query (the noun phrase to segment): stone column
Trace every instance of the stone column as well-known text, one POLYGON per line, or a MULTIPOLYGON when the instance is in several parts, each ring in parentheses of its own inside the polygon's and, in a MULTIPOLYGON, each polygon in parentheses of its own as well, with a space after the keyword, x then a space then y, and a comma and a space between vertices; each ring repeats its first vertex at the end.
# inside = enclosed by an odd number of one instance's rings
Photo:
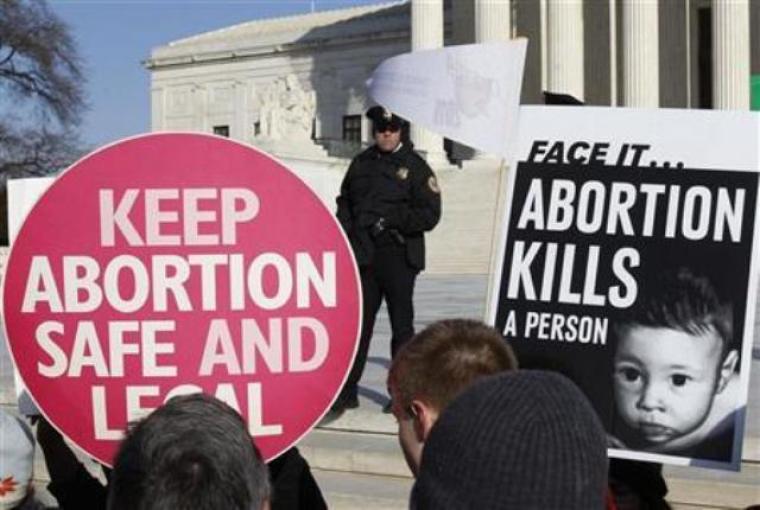
POLYGON ((713 37, 712 42, 713 64, 713 109, 742 110, 748 110, 750 105, 750 17, 748 0, 712 0, 712 27, 713 37))
POLYGON ((248 88, 246 82, 235 80, 232 86, 233 92, 233 121, 230 129, 232 138, 242 141, 247 141, 249 137, 249 131, 250 131, 248 114, 249 110, 248 99, 248 88))
POLYGON ((622 6, 623 64, 623 105, 633 107, 646 107, 655 108, 659 107, 659 51, 658 20, 658 0, 623 0, 622 6))
POLYGON ((548 90, 552 92, 571 94, 580 100, 584 100, 584 79, 583 4, 582 0, 548 0, 546 4, 547 10, 548 45, 547 58, 548 62, 547 69, 548 74, 547 85, 548 90))
POLYGON ((511 11, 510 0, 475 0, 475 40, 477 43, 486 42, 507 41, 511 38, 511 11))
POLYGON ((160 131, 166 129, 166 116, 167 114, 165 106, 166 90, 162 87, 153 86, 151 90, 151 131, 160 131))
POLYGON ((208 89, 206 85, 197 84, 193 84, 191 97, 193 102, 193 130, 201 132, 209 132, 211 128, 209 124, 208 111, 208 89))
MULTIPOLYGON (((443 16, 443 0, 411 0, 412 17, 411 36, 411 49, 414 51, 443 48, 443 31, 444 27, 443 16)), ((412 124, 411 129, 411 137, 416 149, 424 154, 429 163, 444 163, 446 159, 443 150, 443 140, 441 136, 416 125, 412 124)))

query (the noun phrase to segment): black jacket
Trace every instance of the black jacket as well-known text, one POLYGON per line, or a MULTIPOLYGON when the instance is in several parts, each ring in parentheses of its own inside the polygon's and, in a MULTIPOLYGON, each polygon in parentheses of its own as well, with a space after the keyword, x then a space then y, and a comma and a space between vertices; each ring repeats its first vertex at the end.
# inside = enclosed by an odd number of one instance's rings
POLYGON ((424 232, 433 229, 440 219, 441 211, 441 196, 435 176, 425 161, 414 151, 411 142, 406 142, 394 153, 383 153, 374 146, 364 151, 353 159, 341 185, 340 194, 337 198, 337 216, 350 241, 359 266, 369 265, 373 259, 376 243, 389 240, 406 247, 407 261, 412 268, 424 270, 425 260, 424 232))

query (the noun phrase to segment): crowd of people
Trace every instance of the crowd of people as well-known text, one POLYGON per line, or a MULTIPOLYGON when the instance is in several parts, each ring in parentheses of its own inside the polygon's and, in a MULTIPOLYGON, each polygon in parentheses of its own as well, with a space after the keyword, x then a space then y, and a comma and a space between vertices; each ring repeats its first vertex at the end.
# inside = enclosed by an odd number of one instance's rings
MULTIPOLYGON (((174 397, 133 426, 120 446, 112 469, 103 467, 105 485, 81 463, 60 434, 42 416, 34 419, 37 442, 42 450, 50 479, 46 489, 56 499, 59 510, 145 510, 172 509, 289 510, 326 509, 327 505, 308 464, 295 447, 265 465, 241 415, 225 403, 203 393, 174 397)), ((44 508, 35 496, 32 483, 35 442, 32 428, 26 420, 0 408, 0 509, 40 510, 44 508)))
MULTIPOLYGON (((409 501, 410 509, 508 508, 521 509, 667 509, 667 488, 658 465, 607 458, 608 437, 590 403, 572 381, 555 372, 520 369, 514 352, 495 329, 475 320, 457 319, 435 322, 413 337, 396 354, 387 378, 400 445, 415 480, 409 501)), ((120 447, 105 487, 84 468, 54 429, 43 418, 36 421, 36 437, 44 453, 51 480, 48 488, 62 510, 182 509, 316 509, 328 507, 306 462, 294 448, 265 465, 240 415, 228 405, 205 394, 174 397, 131 428, 120 447)), ((34 438, 29 422, 4 410, 0 415, 0 509, 41 510, 32 490, 34 438)))
MULTIPOLYGON (((414 508, 555 508, 570 509, 617 508, 608 473, 605 432, 587 400, 571 381, 556 373, 518 369, 517 357, 495 329, 473 320, 447 320, 432 324, 403 346, 395 358, 387 377, 401 446, 416 481, 409 504, 414 508)), ((306 463, 294 449, 266 467, 249 435, 243 420, 231 407, 207 395, 177 396, 134 426, 122 444, 108 478, 108 490, 89 474, 63 442, 61 436, 42 418, 37 423, 37 436, 45 454, 51 478, 49 490, 58 500, 60 508, 127 509, 192 509, 325 508, 324 501, 306 463), (292 464, 286 469, 276 463, 292 464)), ((21 418, 2 414, 2 456, 5 493, 0 497, 2 508, 39 509, 31 491, 33 437, 29 426, 21 418)), ((645 502, 641 496, 631 508, 667 508, 663 499, 645 502)))

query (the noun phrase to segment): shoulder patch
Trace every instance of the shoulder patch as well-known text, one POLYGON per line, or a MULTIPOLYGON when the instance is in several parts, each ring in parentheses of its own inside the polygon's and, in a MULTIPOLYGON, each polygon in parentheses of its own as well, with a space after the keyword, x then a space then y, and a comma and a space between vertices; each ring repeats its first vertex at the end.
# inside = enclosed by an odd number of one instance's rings
POLYGON ((440 190, 436 177, 431 175, 428 180, 427 183, 430 190, 439 195, 440 191, 440 190))

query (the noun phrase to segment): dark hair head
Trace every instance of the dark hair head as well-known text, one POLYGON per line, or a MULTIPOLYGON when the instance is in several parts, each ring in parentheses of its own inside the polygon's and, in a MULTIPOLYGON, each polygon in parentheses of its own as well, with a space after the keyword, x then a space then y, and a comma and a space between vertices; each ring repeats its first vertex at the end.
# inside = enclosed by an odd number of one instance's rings
POLYGON ((407 408, 413 399, 423 399, 428 404, 442 410, 458 395, 474 382, 479 377, 517 368, 518 364, 514 353, 503 337, 493 328, 481 322, 467 319, 453 319, 435 322, 416 335, 400 349, 394 358, 388 376, 389 385, 393 384, 403 409, 407 408))
POLYGON ((267 468, 254 444, 243 420, 237 412, 226 404, 208 395, 194 394, 173 398, 137 424, 124 441, 115 459, 108 505, 109 510, 157 510, 170 508, 174 510, 259 510, 271 494, 267 468))
POLYGON ((591 405, 579 389, 568 379, 556 373, 530 370, 518 370, 485 377, 471 385, 444 410, 432 428, 424 446, 419 474, 412 491, 411 506, 420 510, 489 509, 545 509, 586 510, 603 508, 608 481, 605 431, 591 405))
POLYGON ((650 289, 638 298, 637 303, 616 327, 618 333, 623 332, 632 327, 637 326, 672 329, 695 335, 700 335, 713 331, 717 333, 722 342, 724 355, 730 350, 733 339, 733 311, 731 303, 722 301, 709 278, 693 274, 689 268, 681 267, 677 271, 668 273, 649 285, 650 289))

